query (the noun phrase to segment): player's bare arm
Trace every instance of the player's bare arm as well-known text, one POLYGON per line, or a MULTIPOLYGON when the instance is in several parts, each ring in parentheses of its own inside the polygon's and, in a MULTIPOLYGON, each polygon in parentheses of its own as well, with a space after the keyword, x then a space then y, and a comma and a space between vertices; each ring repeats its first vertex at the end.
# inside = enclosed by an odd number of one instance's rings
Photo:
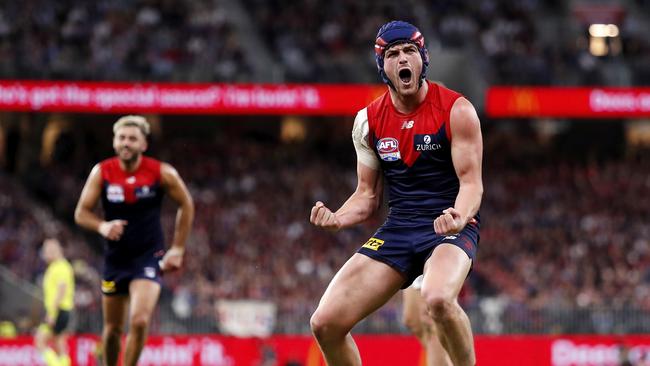
POLYGON ((459 98, 454 104, 450 113, 450 126, 452 138, 451 143, 451 152, 453 164, 460 183, 459 191, 454 206, 444 210, 442 215, 434 220, 434 226, 436 233, 442 235, 459 233, 469 223, 474 221, 474 217, 479 209, 483 193, 482 174, 482 155, 483 145, 479 119, 472 104, 466 98, 459 98))
POLYGON ((164 256, 161 262, 161 270, 172 270, 179 269, 182 265, 182 261, 185 250, 185 246, 189 235, 194 217, 194 205, 193 200, 184 182, 174 167, 168 164, 162 162, 161 167, 161 179, 163 187, 172 200, 178 204, 178 208, 176 218, 174 235, 171 247, 164 256))
POLYGON ((75 222, 85 229, 97 232, 104 237, 110 240, 119 240, 124 231, 124 226, 128 224, 126 220, 113 220, 108 222, 104 221, 93 212, 100 198, 102 179, 100 166, 97 163, 93 168, 84 186, 75 210, 75 222))
POLYGON ((357 165, 357 171, 358 181, 356 190, 340 208, 334 213, 320 201, 315 204, 311 211, 310 222, 315 225, 330 230, 336 230, 356 225, 370 218, 377 210, 381 205, 383 190, 383 181, 380 170, 371 168, 360 162, 357 165))

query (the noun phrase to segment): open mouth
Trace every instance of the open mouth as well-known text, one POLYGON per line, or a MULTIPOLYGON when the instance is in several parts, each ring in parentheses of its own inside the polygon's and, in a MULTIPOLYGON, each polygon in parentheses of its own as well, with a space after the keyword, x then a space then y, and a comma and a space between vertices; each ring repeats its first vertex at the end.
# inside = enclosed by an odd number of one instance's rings
POLYGON ((412 75, 412 73, 410 69, 405 69, 399 70, 398 75, 401 81, 406 84, 410 82, 412 75))

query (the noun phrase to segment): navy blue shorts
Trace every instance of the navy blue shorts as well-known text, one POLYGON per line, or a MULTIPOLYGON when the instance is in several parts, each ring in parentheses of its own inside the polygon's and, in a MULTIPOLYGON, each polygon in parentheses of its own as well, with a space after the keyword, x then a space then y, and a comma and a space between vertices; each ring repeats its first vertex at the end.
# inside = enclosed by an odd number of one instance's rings
POLYGON ((68 326, 70 322, 70 311, 63 310, 59 310, 55 323, 52 329, 52 333, 55 335, 59 335, 65 331, 68 326))
POLYGON ((459 234, 443 236, 435 233, 433 223, 435 217, 418 215, 389 215, 386 221, 376 232, 357 252, 387 264, 405 276, 406 281, 402 288, 408 288, 417 277, 423 273, 424 264, 436 247, 442 243, 455 245, 464 251, 473 262, 475 260, 480 238, 478 225, 468 224, 459 234))
POLYGON ((116 264, 109 261, 105 261, 103 277, 101 287, 103 295, 127 295, 129 292, 129 285, 132 280, 137 279, 146 279, 161 283, 161 277, 162 273, 158 263, 161 258, 158 256, 149 254, 141 257, 130 260, 128 264, 122 263, 116 264))

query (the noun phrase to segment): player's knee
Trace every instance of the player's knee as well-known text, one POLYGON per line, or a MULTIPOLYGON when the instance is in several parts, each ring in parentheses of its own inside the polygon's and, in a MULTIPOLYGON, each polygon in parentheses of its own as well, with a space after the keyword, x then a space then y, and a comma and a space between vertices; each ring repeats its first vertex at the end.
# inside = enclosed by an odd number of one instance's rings
POLYGON ((327 331, 328 325, 326 319, 317 312, 315 312, 310 319, 310 326, 312 332, 316 338, 322 338, 327 331))
POLYGON ((121 335, 123 331, 123 327, 119 325, 113 324, 106 324, 104 325, 104 329, 103 331, 104 337, 113 339, 116 338, 120 339, 119 338, 121 335))
POLYGON ((150 317, 145 314, 135 314, 131 317, 129 326, 135 331, 140 332, 145 332, 149 325, 149 318, 150 317))
POLYGON ((54 345, 57 353, 61 355, 63 354, 67 354, 68 351, 67 346, 66 337, 62 335, 58 336, 57 335, 54 345))
POLYGON ((336 338, 345 337, 345 336, 349 330, 345 325, 337 321, 335 317, 324 314, 318 311, 316 311, 312 316, 310 320, 310 324, 312 332, 316 338, 320 341, 336 338))
POLYGON ((34 340, 35 347, 40 350, 42 350, 46 348, 47 344, 47 338, 48 338, 46 334, 40 331, 38 332, 37 332, 35 337, 34 340))
POLYGON ((429 294, 423 294, 425 297, 425 299, 429 313, 435 321, 444 321, 454 317, 454 315, 456 312, 456 302, 455 298, 437 293, 431 293, 429 294))

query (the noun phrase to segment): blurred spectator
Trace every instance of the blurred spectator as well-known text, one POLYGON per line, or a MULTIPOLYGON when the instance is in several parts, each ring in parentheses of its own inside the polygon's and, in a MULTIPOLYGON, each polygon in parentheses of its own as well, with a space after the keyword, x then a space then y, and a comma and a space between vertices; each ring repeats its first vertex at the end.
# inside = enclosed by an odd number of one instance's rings
MULTIPOLYGON (((270 53, 281 70, 280 76, 284 82, 378 82, 372 45, 379 26, 389 20, 402 19, 419 25, 427 40, 434 63, 438 52, 462 50, 489 84, 627 85, 633 83, 647 85, 649 50, 643 18, 635 14, 622 18, 619 50, 603 57, 590 54, 585 24, 574 27, 576 20, 567 5, 553 0, 540 1, 488 0, 478 3, 470 0, 415 0, 405 4, 384 0, 369 2, 334 0, 329 2, 277 0, 244 0, 241 5, 253 21, 254 37, 259 37, 265 50, 251 50, 243 43, 236 26, 242 19, 229 17, 222 2, 215 0, 155 0, 86 2, 75 0, 54 3, 42 0, 29 0, 18 3, 7 3, 0 11, 0 78, 212 82, 250 82, 254 71, 248 59, 261 51, 270 53)), ((639 8, 647 8, 647 1, 638 1, 639 8)))
MULTIPOLYGON (((564 331, 604 332, 650 330, 650 322, 638 315, 650 309, 650 213, 649 151, 589 153, 596 143, 545 141, 524 132, 493 129, 486 133, 484 217, 478 261, 460 299, 487 332, 564 331), (630 314, 622 321, 615 314, 630 314)), ((184 272, 166 278, 163 300, 179 324, 191 323, 213 332, 216 299, 272 299, 279 308, 278 331, 307 333, 309 315, 334 272, 371 234, 378 221, 333 235, 313 230, 306 219, 314 200, 325 200, 336 208, 355 187, 354 154, 347 132, 339 136, 333 131, 316 140, 284 145, 266 136, 229 135, 239 127, 228 125, 183 134, 151 144, 156 156, 173 164, 187 180, 198 209, 184 272)), ((379 24, 398 17, 425 26, 418 20, 429 19, 429 29, 423 29, 430 47, 473 54, 482 74, 490 84, 650 85, 650 47, 642 19, 630 16, 620 25, 622 54, 599 57, 590 54, 586 35, 572 31, 562 38, 545 36, 550 18, 563 29, 571 26, 571 15, 562 2, 550 0, 414 1, 405 4, 383 0, 362 3, 346 0, 331 1, 247 0, 243 3, 270 52, 283 69, 285 82, 377 82, 372 45, 379 24)), ((249 80, 251 69, 241 39, 221 2, 214 0, 62 1, 30 0, 4 3, 0 11, 0 78, 225 82, 249 80)), ((35 164, 24 177, 13 175, 20 142, 17 131, 10 131, 6 173, 0 173, 0 263, 31 282, 43 268, 35 251, 45 235, 53 235, 69 243, 80 283, 76 302, 83 313, 99 316, 97 239, 86 239, 67 225, 92 159, 110 152, 110 147, 97 145, 92 127, 88 133, 66 135, 51 166, 35 164)), ((380 332, 394 325, 400 307, 397 299, 360 327, 380 332)), ((163 219, 167 229, 173 227, 174 213, 168 209, 163 219)), ((638 9, 648 9, 650 1, 635 0, 638 9)), ((81 328, 96 326, 90 320, 81 328)))
POLYGON ((226 81, 247 80, 250 70, 238 40, 224 11, 217 1, 157 0, 88 2, 77 0, 53 3, 41 0, 29 0, 19 3, 7 3, 0 11, 0 78, 52 79, 174 81, 226 81))
MULTIPOLYGON (((645 149, 620 155, 617 151, 591 153, 591 147, 567 152, 561 148, 562 138, 540 141, 535 134, 515 130, 491 128, 485 135, 485 195, 481 211, 483 217, 479 257, 460 299, 471 315, 481 317, 480 325, 485 332, 562 331, 606 332, 650 329, 650 323, 637 321, 634 314, 650 310, 650 229, 647 209, 650 205, 650 155, 645 149), (631 315, 626 321, 618 321, 613 311, 631 315), (584 322, 566 321, 583 316, 584 322)), ((347 135, 325 125, 326 134, 302 143, 283 144, 228 126, 170 134, 174 139, 161 139, 152 144, 158 157, 173 164, 186 179, 196 205, 197 214, 183 273, 166 277, 162 303, 169 304, 170 314, 181 324, 199 324, 206 331, 215 331, 215 302, 219 299, 261 299, 274 301, 278 307, 278 332, 308 332, 308 320, 322 291, 337 269, 371 234, 381 215, 368 224, 334 234, 317 231, 308 224, 307 215, 314 201, 322 199, 337 208, 355 187, 354 154, 347 135)), ((1 259, 13 270, 28 278, 40 269, 33 254, 41 235, 42 221, 35 218, 39 209, 4 177, 3 198, 1 259)), ((77 147, 96 151, 88 154, 70 154, 68 159, 42 169, 58 179, 39 180, 50 188, 59 201, 76 201, 90 163, 86 160, 101 148, 90 142, 77 141, 77 147)), ((97 257, 81 239, 65 238, 75 247, 71 255, 93 265, 74 262, 80 281, 78 304, 99 314, 96 270, 89 273, 89 267, 100 268, 97 257)), ((360 326, 367 331, 394 331, 399 315, 399 300, 395 300, 360 326)), ((169 238, 174 220, 174 210, 164 209, 163 222, 169 238)), ((50 218, 52 223, 65 233, 68 227, 50 218)), ((69 217, 71 212, 62 211, 59 217, 69 217)))
POLYGON ((0 338, 15 338, 17 335, 17 331, 15 326, 13 322, 9 320, 3 320, 1 321, 0 322, 0 338))

